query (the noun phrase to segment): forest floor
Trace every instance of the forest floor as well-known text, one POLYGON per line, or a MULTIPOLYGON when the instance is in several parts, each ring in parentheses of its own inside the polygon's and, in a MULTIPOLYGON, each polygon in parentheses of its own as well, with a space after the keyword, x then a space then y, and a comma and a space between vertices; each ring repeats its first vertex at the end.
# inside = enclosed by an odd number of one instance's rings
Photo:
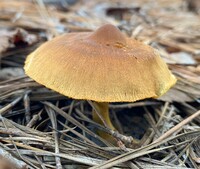
POLYGON ((155 169, 179 169, 200 168, 200 68, 200 1, 196 0, 104 0, 62 0, 58 1, 52 0, 0 0, 0 7, 0 135, 0 165, 18 169, 32 168, 37 169, 65 168, 70 169, 81 168, 101 169, 110 168, 155 169), (128 36, 136 39, 157 49, 162 57, 178 80, 176 84, 163 97, 156 99, 148 99, 131 103, 110 103, 110 109, 112 121, 121 134, 113 133, 117 144, 114 145, 95 134, 97 129, 112 133, 108 128, 96 124, 92 119, 92 108, 87 101, 70 99, 44 87, 26 76, 23 69, 25 58, 41 44, 61 34, 71 32, 85 32, 92 31, 106 23, 110 23, 116 26, 128 36), (130 142, 129 136, 140 139, 140 144, 136 145, 130 142))

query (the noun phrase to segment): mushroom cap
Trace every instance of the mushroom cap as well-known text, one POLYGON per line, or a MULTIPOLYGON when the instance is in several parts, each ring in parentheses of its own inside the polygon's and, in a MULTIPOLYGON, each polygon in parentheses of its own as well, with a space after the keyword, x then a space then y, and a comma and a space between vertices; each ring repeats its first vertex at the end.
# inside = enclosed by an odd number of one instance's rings
POLYGON ((37 82, 66 96, 77 99, 91 100, 101 102, 130 102, 147 98, 156 98, 162 95, 172 86, 176 83, 176 79, 169 70, 166 64, 155 50, 149 46, 142 43, 132 38, 129 38, 122 34, 119 29, 112 25, 107 24, 92 32, 70 33, 59 36, 45 43, 28 56, 25 65, 25 73, 37 82))

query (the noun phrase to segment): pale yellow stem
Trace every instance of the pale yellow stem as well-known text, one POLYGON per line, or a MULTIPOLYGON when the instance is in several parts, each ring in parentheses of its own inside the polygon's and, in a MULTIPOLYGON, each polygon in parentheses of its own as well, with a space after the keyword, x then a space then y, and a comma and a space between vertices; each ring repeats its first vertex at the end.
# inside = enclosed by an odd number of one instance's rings
POLYGON ((106 127, 108 127, 113 130, 115 130, 115 128, 112 123, 110 119, 109 112, 109 103, 103 102, 93 102, 94 108, 95 106, 96 111, 94 109, 93 112, 93 120, 98 123, 102 125, 106 125, 106 127), (99 116, 100 115, 102 116, 102 120, 99 116), (96 112, 97 110, 98 112, 96 112), (98 114, 99 112, 99 115, 98 114), (105 123, 107 124, 104 124, 105 123))
MULTIPOLYGON (((109 128, 113 130, 116 130, 111 121, 109 114, 109 103, 105 102, 92 102, 92 105, 94 109, 93 110, 93 120, 99 124, 100 124, 109 128), (101 117, 98 116, 100 115, 101 117)), ((113 136, 112 136, 108 134, 103 131, 98 130, 97 132, 99 136, 100 136, 106 140, 114 144, 116 144, 116 141, 113 136)), ((133 138, 132 142, 134 146, 135 145, 140 145, 140 141, 136 139, 133 138)))

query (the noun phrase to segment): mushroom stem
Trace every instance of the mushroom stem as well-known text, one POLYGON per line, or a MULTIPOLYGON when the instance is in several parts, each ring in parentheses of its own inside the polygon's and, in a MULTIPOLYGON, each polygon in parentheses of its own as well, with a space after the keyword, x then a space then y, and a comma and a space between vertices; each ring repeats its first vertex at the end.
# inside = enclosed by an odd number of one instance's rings
POLYGON ((112 123, 110 119, 109 112, 109 103, 105 102, 93 102, 93 104, 96 110, 93 109, 93 120, 98 123, 104 125, 109 128, 113 130, 115 130, 115 128, 112 123), (102 117, 99 117, 100 116, 102 117))
MULTIPOLYGON (((91 102, 89 101, 93 108, 93 120, 99 124, 103 125, 108 128, 112 130, 116 130, 112 123, 110 119, 109 112, 109 103, 107 102, 91 102)), ((133 144, 133 146, 138 146, 142 143, 140 141, 136 139, 131 137, 127 137, 122 135, 117 132, 119 131, 111 131, 113 132, 109 134, 102 131, 98 130, 98 135, 110 142, 115 144, 116 142, 117 141, 113 138, 116 138, 126 143, 128 142, 128 144, 133 144)))

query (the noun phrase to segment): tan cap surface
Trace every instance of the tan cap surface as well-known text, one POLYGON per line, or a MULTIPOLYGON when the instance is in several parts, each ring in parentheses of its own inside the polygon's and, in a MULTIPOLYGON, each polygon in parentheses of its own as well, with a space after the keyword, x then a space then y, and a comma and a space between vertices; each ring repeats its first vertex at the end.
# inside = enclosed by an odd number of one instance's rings
POLYGON ((45 43, 32 53, 28 57, 25 64, 25 73, 39 83, 62 94, 72 98, 91 100, 102 102, 130 102, 147 98, 158 97, 164 94, 170 87, 176 83, 176 78, 172 75, 167 66, 153 48, 133 39, 127 37, 120 32, 119 29, 109 24, 108 24, 101 27, 94 32, 76 33, 70 33, 57 37, 50 41, 45 43))

